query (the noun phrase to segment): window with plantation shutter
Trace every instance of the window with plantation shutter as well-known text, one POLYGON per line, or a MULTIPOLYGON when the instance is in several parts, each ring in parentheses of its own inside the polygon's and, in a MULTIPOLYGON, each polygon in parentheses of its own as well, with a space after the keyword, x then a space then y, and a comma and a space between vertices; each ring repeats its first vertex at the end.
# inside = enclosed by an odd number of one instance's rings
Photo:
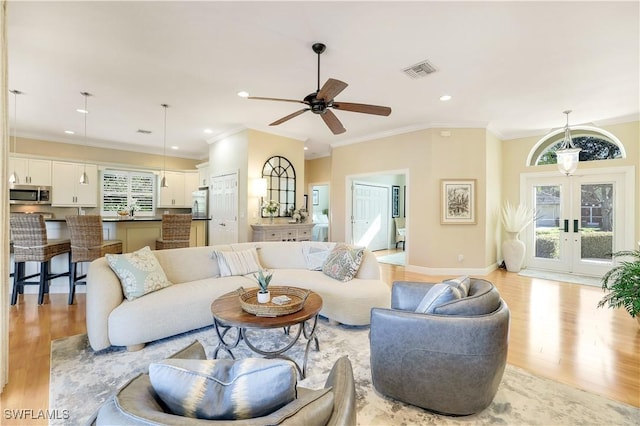
POLYGON ((106 170, 102 172, 102 210, 101 214, 105 216, 116 216, 118 211, 135 209, 135 214, 142 216, 154 216, 154 187, 155 177, 152 173, 129 171, 106 170))

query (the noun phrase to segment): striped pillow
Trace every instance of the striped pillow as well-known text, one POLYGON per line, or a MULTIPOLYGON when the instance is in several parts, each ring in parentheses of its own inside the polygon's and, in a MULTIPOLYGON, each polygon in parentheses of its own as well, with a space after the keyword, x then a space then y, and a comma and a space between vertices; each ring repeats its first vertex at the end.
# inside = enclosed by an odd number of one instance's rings
POLYGON ((259 261, 256 248, 250 248, 252 249, 231 252, 227 251, 220 251, 214 250, 211 257, 218 262, 221 277, 240 275, 245 275, 257 272, 263 269, 259 261))
POLYGON ((152 363, 149 367, 149 375, 152 386, 158 396, 167 406, 172 413, 181 416, 201 419, 222 420, 248 419, 267 415, 281 408, 296 398, 297 371, 291 362, 284 360, 253 358, 247 358, 238 361, 226 359, 211 360, 168 359, 158 363, 152 363))

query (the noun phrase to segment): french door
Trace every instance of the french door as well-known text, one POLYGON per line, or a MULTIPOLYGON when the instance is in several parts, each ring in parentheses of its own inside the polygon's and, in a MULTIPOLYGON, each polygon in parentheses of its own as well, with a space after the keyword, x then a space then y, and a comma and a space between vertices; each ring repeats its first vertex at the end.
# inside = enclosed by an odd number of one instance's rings
POLYGON ((633 216, 633 190, 629 191, 633 185, 633 173, 623 168, 623 170, 608 169, 607 173, 593 171, 592 173, 583 172, 580 176, 561 177, 557 172, 546 175, 535 175, 524 178, 527 204, 536 211, 535 226, 528 227, 524 239, 527 246, 527 259, 526 263, 528 268, 573 273, 594 276, 601 276, 613 266, 611 253, 634 246, 631 240, 634 233, 633 216))

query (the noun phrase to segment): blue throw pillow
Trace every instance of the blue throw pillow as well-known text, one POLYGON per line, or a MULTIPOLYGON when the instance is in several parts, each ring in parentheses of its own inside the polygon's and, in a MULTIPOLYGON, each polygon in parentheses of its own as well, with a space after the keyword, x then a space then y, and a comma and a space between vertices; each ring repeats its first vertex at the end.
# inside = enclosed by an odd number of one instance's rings
POLYGON ((438 283, 431 288, 425 295, 414 312, 419 313, 433 313, 436 308, 444 304, 461 298, 461 293, 459 289, 450 285, 443 283, 438 283))
POLYGON ((167 406, 173 414, 193 418, 215 420, 237 420, 264 416, 279 409, 296 398, 297 371, 292 363, 285 360, 254 358, 249 358, 237 361, 227 359, 213 360, 168 359, 160 363, 152 363, 149 367, 149 375, 151 383, 158 396, 167 406))

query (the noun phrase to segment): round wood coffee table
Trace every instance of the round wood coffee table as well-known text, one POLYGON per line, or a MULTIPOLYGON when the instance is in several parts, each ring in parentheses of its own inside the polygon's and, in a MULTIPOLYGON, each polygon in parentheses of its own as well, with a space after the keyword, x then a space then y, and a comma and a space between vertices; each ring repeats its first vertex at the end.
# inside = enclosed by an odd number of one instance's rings
POLYGON ((244 311, 241 307, 238 290, 223 295, 212 302, 211 309, 216 333, 219 339, 219 343, 214 352, 213 357, 217 359, 220 350, 225 351, 231 358, 236 359, 231 350, 237 347, 241 340, 253 351, 268 358, 281 358, 286 359, 294 363, 302 379, 306 376, 307 359, 311 343, 315 342, 316 350, 319 351, 319 343, 316 333, 318 315, 322 307, 322 298, 315 292, 310 293, 300 311, 286 315, 271 317, 257 316, 244 311), (286 334, 292 337, 284 347, 271 351, 261 349, 251 342, 247 329, 271 329, 283 327, 286 334), (302 368, 295 360, 283 354, 295 345, 301 334, 307 339, 302 368), (228 342, 225 338, 229 330, 237 330, 236 337, 228 342), (297 332, 293 337, 289 332, 291 327, 298 324, 297 332))

